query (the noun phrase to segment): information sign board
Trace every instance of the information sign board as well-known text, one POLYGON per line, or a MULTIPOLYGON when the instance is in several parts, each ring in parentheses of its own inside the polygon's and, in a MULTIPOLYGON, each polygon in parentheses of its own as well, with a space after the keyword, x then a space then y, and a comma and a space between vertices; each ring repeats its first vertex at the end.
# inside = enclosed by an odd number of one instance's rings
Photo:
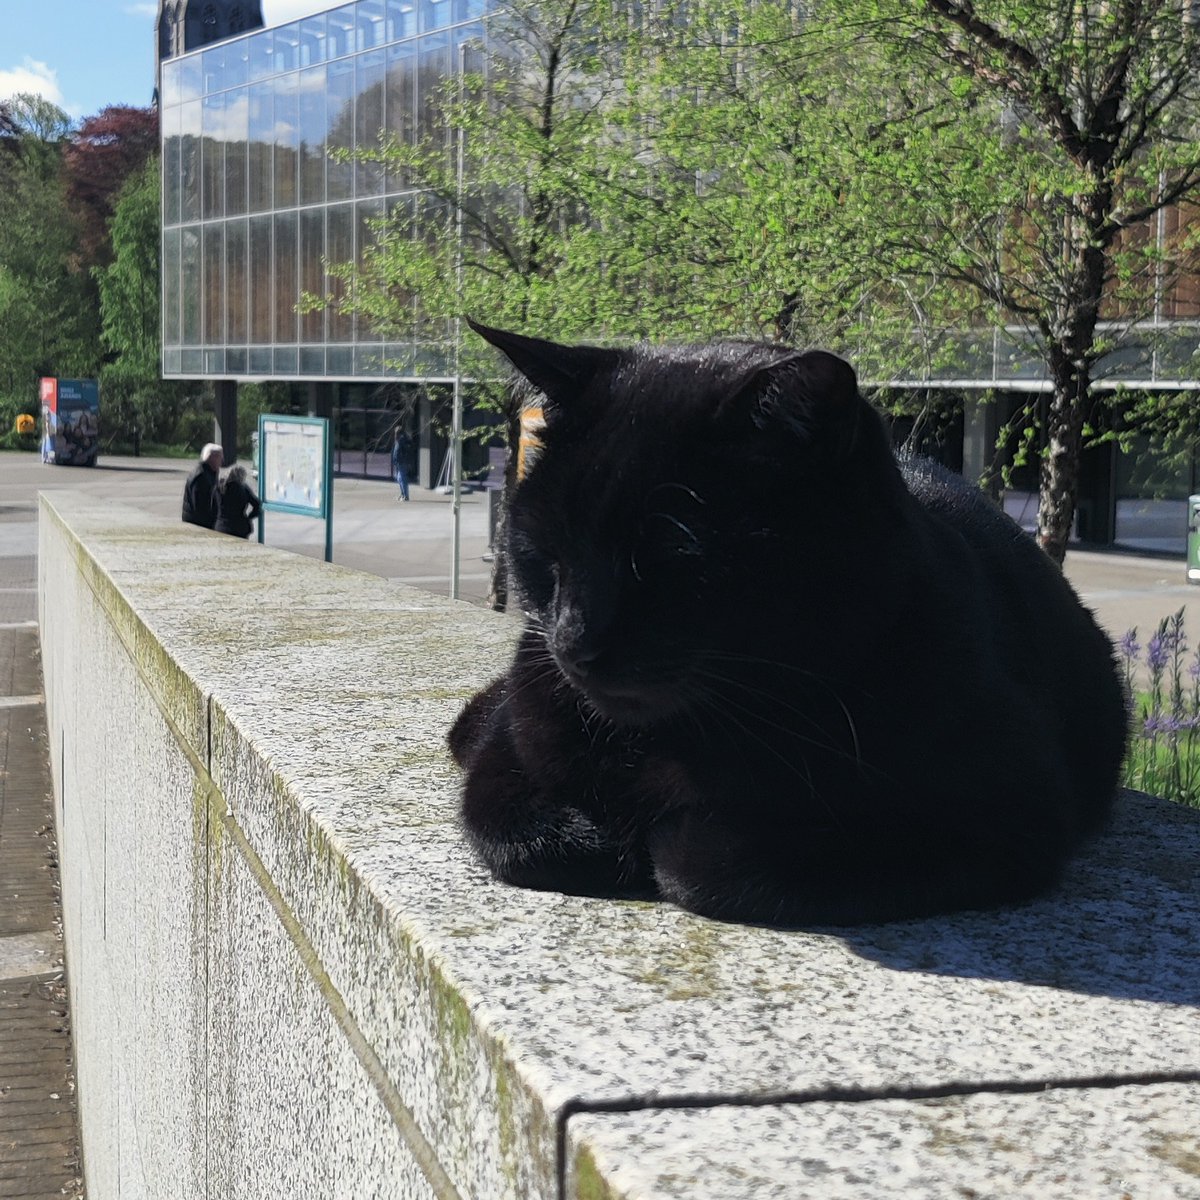
MULTIPOLYGON (((264 511, 283 512, 324 519, 326 523, 326 561, 332 561, 332 447, 329 421, 323 418, 270 414, 260 414, 258 443, 260 498, 264 511)), ((259 542, 264 541, 264 521, 261 517, 258 524, 259 542)))

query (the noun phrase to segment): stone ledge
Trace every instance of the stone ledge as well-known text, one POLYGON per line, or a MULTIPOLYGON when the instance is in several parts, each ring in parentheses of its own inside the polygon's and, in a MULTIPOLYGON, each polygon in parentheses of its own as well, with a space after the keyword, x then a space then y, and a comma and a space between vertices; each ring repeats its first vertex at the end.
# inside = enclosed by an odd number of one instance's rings
MULTIPOLYGON (((214 1114, 200 1147, 180 1128, 158 1133, 194 1164, 175 1176, 228 1195, 256 1196, 238 1156, 263 1155, 277 1181, 319 1179, 325 1155, 380 1196, 652 1198, 826 1194, 815 1162, 874 1192, 889 1146, 904 1157, 909 1185, 1022 1194, 1077 1197, 1091 1186, 1067 1136, 1082 1102, 1097 1120, 1159 1122, 1172 1138, 1155 1195, 1194 1195, 1199 1170, 1186 1131, 1200 1128, 1198 1093, 1182 1081, 1200 1077, 1200 814, 1132 793, 1121 798, 1112 828, 1075 864, 1059 893, 1020 909, 820 934, 718 925, 666 907, 524 892, 494 884, 468 854, 455 828, 457 778, 442 741, 462 701, 503 665, 517 629, 508 619, 314 561, 62 493, 42 496, 42 609, 52 741, 86 734, 113 673, 128 673, 128 704, 155 709, 168 732, 144 735, 159 750, 179 749, 177 800, 161 805, 159 849, 121 815, 120 780, 139 775, 138 746, 110 780, 68 765, 68 823, 89 789, 102 789, 106 836, 128 836, 136 872, 161 881, 194 868, 197 892, 177 926, 193 928, 191 957, 137 934, 155 894, 131 896, 107 923, 109 961, 94 971, 118 1020, 138 999, 118 982, 122 970, 161 971, 209 1030, 191 1077, 214 1114), (328 1061, 337 1104, 280 1117, 278 1107, 305 1103, 305 1063, 328 1061), (294 1014, 281 1061, 257 1035, 280 1011, 294 1014), (1007 1113, 1015 1129, 1044 1121, 1047 1137, 998 1145, 994 1123, 1007 1113), (858 1089, 893 1097, 863 1105, 811 1098, 858 1089), (1049 1097, 971 1097, 1000 1086, 1050 1088, 1049 1097), (89 666, 88 638, 109 642, 101 675, 89 666), (779 1180, 778 1192, 732 1187, 733 1178, 779 1180), (965 1092, 953 1101, 903 1099, 942 1087, 965 1092), (55 651, 78 615, 88 637, 55 651), (1075 1080, 1104 1082, 1081 1102, 1075 1080), (340 1105, 371 1108, 361 1123, 340 1105), (830 1129, 848 1149, 829 1152, 830 1129)), ((63 843, 80 910, 101 869, 119 893, 118 864, 82 837, 63 843)), ((87 965, 69 959, 73 990, 88 986, 87 965)), ((1119 1161, 1127 1143, 1104 1134, 1106 1161, 1119 1161)), ((1129 1150, 1143 1176, 1155 1156, 1129 1150)), ((86 1144, 90 1103, 81 1069, 86 1144)))

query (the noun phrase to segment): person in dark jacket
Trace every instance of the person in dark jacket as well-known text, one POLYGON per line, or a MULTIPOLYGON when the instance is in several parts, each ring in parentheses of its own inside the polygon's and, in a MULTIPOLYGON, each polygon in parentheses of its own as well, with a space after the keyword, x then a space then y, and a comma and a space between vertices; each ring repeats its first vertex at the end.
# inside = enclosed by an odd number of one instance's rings
POLYGON ((223 455, 222 448, 213 442, 205 445, 200 455, 200 461, 189 476, 185 485, 182 510, 182 521, 210 529, 214 528, 217 515, 216 492, 223 455))
POLYGON ((405 467, 411 445, 411 441, 407 434, 398 426, 395 432, 391 456, 391 467, 392 475, 399 488, 398 500, 409 501, 409 490, 405 467))
POLYGON ((259 498, 247 482, 246 469, 240 465, 232 467, 218 487, 217 500, 216 531, 247 539, 253 529, 253 521, 261 514, 261 504, 259 498))

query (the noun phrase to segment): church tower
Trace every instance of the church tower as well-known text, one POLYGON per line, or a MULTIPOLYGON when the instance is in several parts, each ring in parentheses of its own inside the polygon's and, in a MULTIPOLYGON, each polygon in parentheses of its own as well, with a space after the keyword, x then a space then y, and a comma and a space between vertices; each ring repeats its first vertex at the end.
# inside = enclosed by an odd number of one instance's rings
POLYGON ((260 0, 160 0, 156 27, 158 58, 159 62, 185 52, 200 48, 210 43, 264 27, 260 0))

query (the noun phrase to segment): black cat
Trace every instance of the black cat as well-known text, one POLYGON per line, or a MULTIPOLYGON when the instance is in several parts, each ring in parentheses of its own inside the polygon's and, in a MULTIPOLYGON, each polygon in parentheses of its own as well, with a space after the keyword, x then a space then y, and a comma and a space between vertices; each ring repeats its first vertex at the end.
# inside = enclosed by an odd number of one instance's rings
POLYGON ((882 422, 859 394, 853 369, 835 355, 747 343, 622 350, 564 346, 475 325, 547 399, 542 451, 510 501, 508 543, 512 575, 528 619, 510 670, 471 700, 450 733, 451 750, 466 772, 461 818, 470 841, 497 878, 528 887, 607 896, 656 895, 712 917, 794 925, 868 922, 1021 901, 1052 886, 1071 850, 1103 821, 1115 792, 1128 724, 1111 646, 1052 562, 979 491, 927 461, 895 462, 882 422))

